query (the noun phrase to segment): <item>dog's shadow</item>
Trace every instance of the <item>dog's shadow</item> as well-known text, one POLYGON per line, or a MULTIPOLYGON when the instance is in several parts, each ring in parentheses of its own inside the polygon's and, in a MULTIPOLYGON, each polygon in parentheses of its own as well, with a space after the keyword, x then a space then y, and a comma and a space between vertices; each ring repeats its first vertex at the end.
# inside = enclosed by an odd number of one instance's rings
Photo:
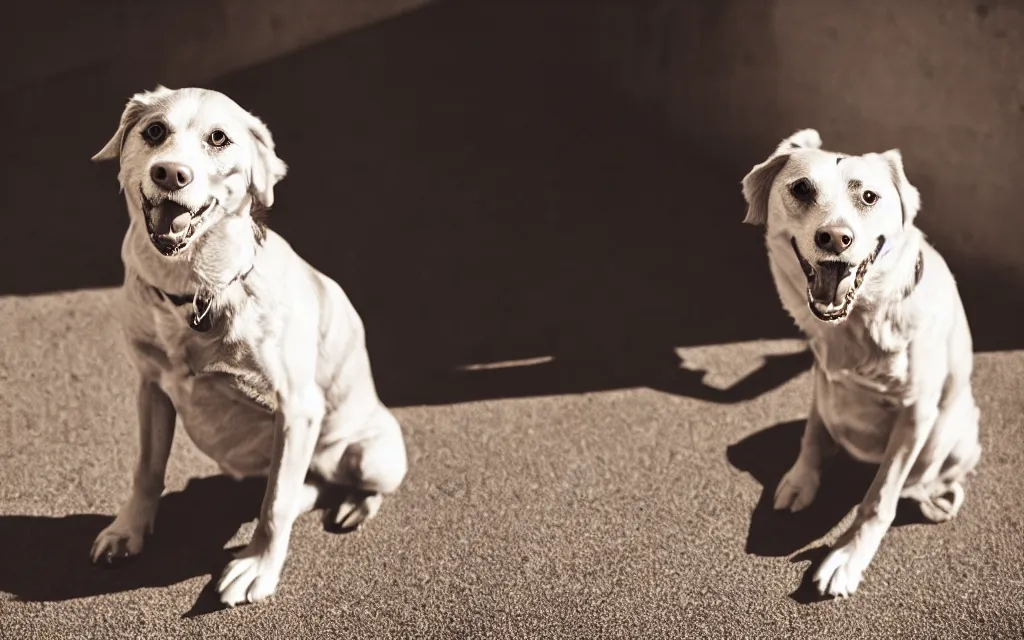
POLYGON ((49 517, 16 515, 0 516, 0 553, 5 557, 0 564, 0 591, 13 594, 15 601, 52 602, 128 591, 149 587, 164 587, 195 577, 209 575, 211 579, 185 618, 221 609, 215 590, 216 578, 230 559, 232 553, 224 548, 241 526, 257 517, 266 485, 265 479, 234 480, 222 475, 191 480, 183 491, 166 494, 160 502, 155 533, 146 538, 144 551, 138 556, 112 567, 93 565, 89 557, 91 546, 97 534, 113 520, 111 515, 79 514, 62 517, 49 517))
MULTIPOLYGON (((735 468, 751 474, 764 488, 753 510, 745 549, 747 553, 765 557, 788 556, 824 537, 863 499, 878 469, 877 465, 860 463, 842 452, 827 463, 818 493, 812 505, 796 514, 774 510, 774 493, 783 476, 797 459, 805 420, 798 420, 777 425, 756 433, 729 447, 726 453, 727 459, 735 468)), ((812 584, 812 576, 829 551, 828 547, 820 545, 793 556, 792 562, 810 561, 801 583, 790 597, 803 605, 820 600, 812 584)), ((901 499, 893 526, 926 523, 916 502, 901 499)))
POLYGON ((558 394, 571 394, 619 388, 645 387, 667 393, 719 404, 735 404, 751 400, 782 386, 810 368, 812 360, 809 350, 792 353, 766 355, 761 366, 727 388, 717 388, 704 381, 708 371, 688 368, 682 358, 672 350, 659 348, 654 345, 645 345, 618 353, 561 354, 546 363, 467 371, 441 371, 420 382, 410 379, 404 381, 392 378, 386 373, 380 376, 389 380, 383 386, 392 397, 400 398, 403 404, 438 404, 437 399, 442 398, 447 402, 465 402, 480 398, 536 396, 558 394))

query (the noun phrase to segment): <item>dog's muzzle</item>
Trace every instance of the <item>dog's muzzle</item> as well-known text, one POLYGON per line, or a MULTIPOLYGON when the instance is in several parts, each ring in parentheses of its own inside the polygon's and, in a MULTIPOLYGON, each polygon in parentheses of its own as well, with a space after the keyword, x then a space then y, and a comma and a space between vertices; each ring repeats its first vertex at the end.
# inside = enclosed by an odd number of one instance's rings
POLYGON ((885 236, 879 236, 875 250, 864 260, 858 264, 837 260, 822 261, 813 266, 800 253, 795 237, 790 240, 798 261, 807 279, 807 301, 812 314, 821 321, 835 324, 844 321, 854 306, 856 299, 869 268, 878 257, 885 243, 885 236), (845 292, 840 291, 845 285, 845 292))
POLYGON ((213 198, 196 210, 168 198, 155 202, 147 198, 140 187, 142 209, 150 238, 155 247, 165 256, 172 256, 180 252, 188 245, 204 215, 215 205, 213 198))

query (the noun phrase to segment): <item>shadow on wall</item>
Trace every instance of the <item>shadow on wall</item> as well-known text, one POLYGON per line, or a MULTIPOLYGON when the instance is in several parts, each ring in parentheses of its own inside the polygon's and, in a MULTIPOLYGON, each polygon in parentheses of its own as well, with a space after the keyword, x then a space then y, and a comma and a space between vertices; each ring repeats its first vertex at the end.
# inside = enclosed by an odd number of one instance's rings
MULTIPOLYGON (((699 374, 681 370, 674 347, 796 335, 775 296, 758 230, 743 226, 739 179, 770 150, 758 148, 681 148, 581 71, 572 25, 581 5, 445 2, 343 36, 293 55, 206 84, 223 91, 268 122, 291 172, 279 187, 271 224, 311 263, 340 282, 365 320, 375 372, 385 403, 400 405, 648 386, 720 402, 738 402, 778 386, 807 367, 807 357, 774 360, 753 378, 725 391, 705 387, 699 374), (461 371, 461 366, 538 358, 542 364, 461 371)), ((22 294, 119 284, 119 245, 127 221, 112 166, 94 166, 87 160, 111 135, 127 95, 94 94, 95 77, 86 72, 38 87, 4 106, 5 139, 20 155, 4 176, 11 215, 0 261, 0 294, 22 294), (69 121, 69 95, 77 110, 69 121)), ((717 51, 692 79, 694 87, 729 70, 727 52, 717 51)), ((999 346, 978 337, 981 349, 999 346)))
POLYGON ((835 0, 723 0, 719 2, 690 2, 686 0, 638 0, 634 2, 601 2, 579 15, 586 61, 611 92, 628 94, 638 110, 672 130, 674 137, 720 157, 727 174, 739 176, 786 135, 811 125, 821 131, 827 148, 857 153, 901 147, 910 179, 922 192, 925 207, 917 221, 949 263, 958 280, 979 350, 1019 348, 1024 344, 1009 315, 996 309, 1014 308, 1022 292, 1019 226, 1014 225, 1021 198, 1018 171, 1024 147, 1024 86, 1018 80, 1024 70, 1024 4, 967 0, 910 0, 886 7, 874 20, 863 20, 864 7, 835 0), (870 78, 871 91, 857 90, 850 77, 870 78))

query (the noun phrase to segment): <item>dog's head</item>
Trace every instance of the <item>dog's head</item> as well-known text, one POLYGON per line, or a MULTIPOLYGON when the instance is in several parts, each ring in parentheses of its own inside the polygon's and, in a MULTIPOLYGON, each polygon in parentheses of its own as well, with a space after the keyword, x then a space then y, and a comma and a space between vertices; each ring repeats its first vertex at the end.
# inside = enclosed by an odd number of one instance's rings
POLYGON ((249 215, 253 199, 265 208, 273 205, 275 184, 284 177, 288 167, 275 153, 274 142, 268 129, 259 119, 219 92, 196 88, 173 90, 158 86, 155 90, 135 95, 126 105, 117 130, 107 144, 93 157, 94 161, 120 159, 119 181, 128 198, 130 212, 143 218, 153 243, 164 256, 180 255, 193 242, 220 220, 228 216, 249 215))
POLYGON ((805 129, 784 140, 767 160, 755 166, 742 181, 743 193, 748 205, 745 223, 767 226, 770 234, 783 237, 792 246, 791 260, 800 267, 807 279, 807 299, 811 311, 821 322, 842 323, 854 307, 864 282, 871 277, 873 264, 887 246, 895 246, 912 223, 920 206, 919 192, 907 181, 900 152, 895 149, 884 152, 853 156, 821 150, 821 137, 814 129, 805 129))

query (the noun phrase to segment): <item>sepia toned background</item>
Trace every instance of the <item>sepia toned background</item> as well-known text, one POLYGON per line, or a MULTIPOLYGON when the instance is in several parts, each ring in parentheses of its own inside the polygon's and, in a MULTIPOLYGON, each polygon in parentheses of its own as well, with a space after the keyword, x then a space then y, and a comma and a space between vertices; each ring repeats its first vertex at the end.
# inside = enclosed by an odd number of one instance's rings
POLYGON ((1019 302, 1024 288, 1019 180, 1024 144, 1024 5, 1011 1, 607 0, 500 1, 418 0, 183 1, 170 5, 108 0, 86 4, 49 0, 23 5, 0 29, 0 127, 4 229, 0 249, 0 589, 0 638, 90 632, 93 637, 260 633, 299 636, 345 632, 359 637, 606 636, 627 637, 932 636, 1020 635, 1024 491, 1019 302), (135 449, 134 382, 109 305, 121 276, 119 249, 127 218, 112 166, 88 162, 114 131, 126 99, 159 83, 222 90, 266 121, 291 172, 279 186, 271 223, 306 260, 342 284, 364 319, 380 394, 404 424, 412 462, 408 482, 365 531, 347 536, 325 534, 314 514, 300 520, 279 595, 271 605, 215 612, 210 582, 251 528, 262 487, 225 480, 179 432, 156 536, 136 564, 112 573, 87 564, 88 547, 127 493, 135 449), (914 525, 894 529, 854 600, 811 603, 800 583, 870 479, 871 469, 843 468, 815 512, 795 519, 772 516, 766 498, 795 456, 810 394, 809 357, 774 294, 758 229, 744 226, 739 180, 785 136, 803 127, 817 127, 829 148, 855 153, 899 147, 925 205, 917 221, 948 261, 961 286, 977 348, 976 380, 986 454, 959 520, 937 527, 914 525))

